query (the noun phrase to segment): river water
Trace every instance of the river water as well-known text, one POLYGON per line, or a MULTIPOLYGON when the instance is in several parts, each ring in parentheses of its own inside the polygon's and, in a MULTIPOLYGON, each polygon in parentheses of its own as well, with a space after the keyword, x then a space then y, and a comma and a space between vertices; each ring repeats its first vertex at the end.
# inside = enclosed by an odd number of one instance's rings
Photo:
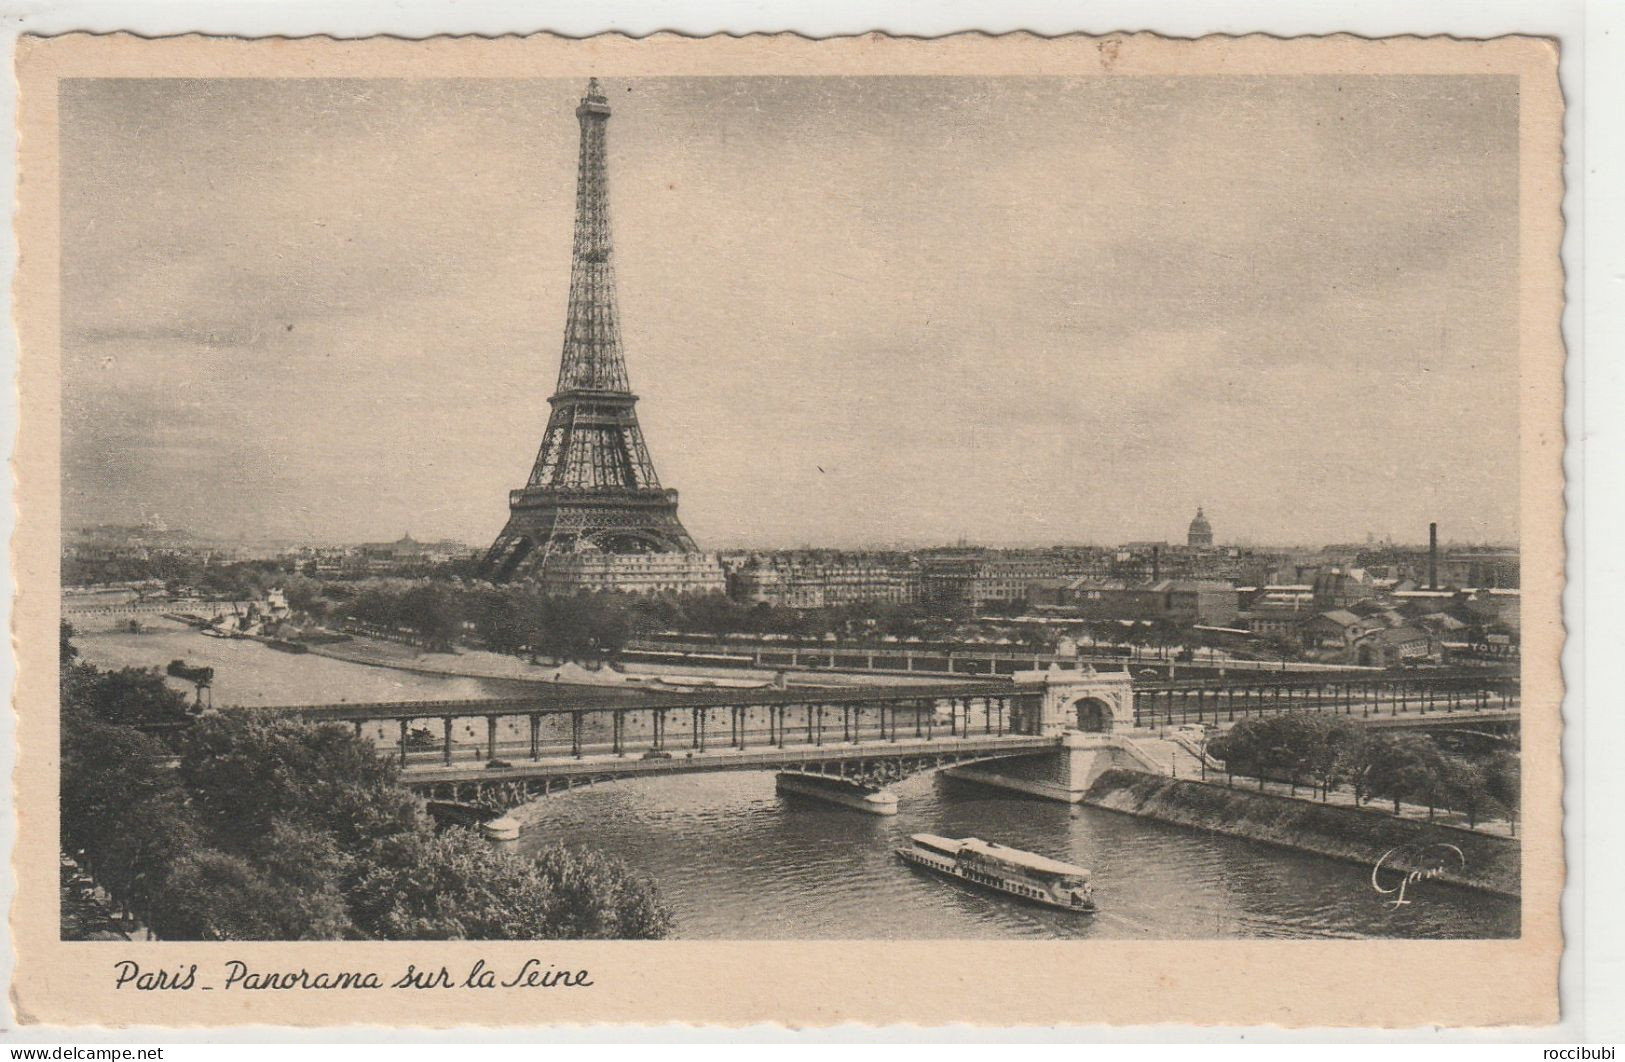
MULTIPOLYGON (((1430 881, 1411 886, 1412 904, 1390 911, 1370 886, 1369 868, 1110 812, 1029 798, 927 773, 899 784, 900 814, 879 818, 800 797, 778 797, 768 771, 640 778, 551 796, 531 807, 534 823, 517 844, 521 851, 555 839, 599 848, 651 876, 676 915, 675 936, 700 939, 929 938, 1500 937, 1518 934, 1516 902, 1430 881), (1099 911, 1090 917, 1068 914, 965 888, 907 867, 892 852, 914 832, 981 837, 1078 863, 1094 871, 1099 911)), ((89 632, 75 639, 86 659, 100 667, 161 666, 176 658, 216 667, 216 706, 502 697, 535 687, 499 680, 424 675, 315 656, 282 654, 250 641, 212 639, 173 627, 142 634, 89 632)))
MULTIPOLYGON (((151 620, 142 633, 97 631, 79 633, 73 638, 84 660, 103 669, 164 667, 173 659, 184 659, 189 665, 214 667, 215 677, 210 696, 216 708, 335 703, 359 703, 416 700, 447 700, 513 696, 535 689, 533 684, 507 680, 423 674, 306 654, 283 653, 251 640, 212 638, 177 624, 151 620)), ((171 687, 191 695, 194 691, 191 683, 169 678, 171 687)))
POLYGON ((691 774, 634 780, 554 795, 527 810, 535 817, 517 846, 523 851, 557 839, 611 852, 654 879, 676 916, 675 937, 707 939, 1130 938, 1516 937, 1520 915, 1515 901, 1429 881, 1411 885, 1412 904, 1390 911, 1370 885, 1370 868, 1087 807, 1072 807, 934 775, 917 776, 895 787, 901 802, 897 817, 876 817, 800 797, 776 795, 771 773, 691 774), (893 853, 913 832, 982 837, 1077 863, 1093 870, 1099 912, 1084 917, 970 889, 904 865, 893 853))

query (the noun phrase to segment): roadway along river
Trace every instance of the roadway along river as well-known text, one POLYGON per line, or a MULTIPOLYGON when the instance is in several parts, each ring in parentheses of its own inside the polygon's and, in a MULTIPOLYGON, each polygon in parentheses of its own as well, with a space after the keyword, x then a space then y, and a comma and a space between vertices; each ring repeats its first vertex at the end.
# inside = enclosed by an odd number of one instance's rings
POLYGON ((1369 868, 1099 810, 1021 797, 934 775, 917 776, 896 787, 902 805, 896 817, 874 817, 801 798, 777 796, 770 773, 723 773, 638 779, 555 795, 530 809, 536 816, 517 846, 526 851, 554 839, 598 847, 653 877, 676 916, 675 937, 704 939, 919 938, 1516 937, 1520 920, 1516 901, 1426 881, 1410 887, 1413 903, 1391 912, 1371 888, 1369 868), (1072 915, 965 888, 905 866, 892 852, 914 832, 978 836, 1072 861, 1093 870, 1100 910, 1093 916, 1072 915))

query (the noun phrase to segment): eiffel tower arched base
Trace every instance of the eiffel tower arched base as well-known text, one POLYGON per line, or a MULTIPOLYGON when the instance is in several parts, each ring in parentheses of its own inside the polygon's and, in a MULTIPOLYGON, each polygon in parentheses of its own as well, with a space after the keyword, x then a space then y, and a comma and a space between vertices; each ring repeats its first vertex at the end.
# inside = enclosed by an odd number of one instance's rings
POLYGON ((542 576, 550 560, 587 550, 613 554, 696 553, 697 548, 677 517, 677 491, 671 490, 608 492, 596 491, 542 490, 531 488, 514 492, 511 517, 482 562, 480 576, 498 583, 542 576))

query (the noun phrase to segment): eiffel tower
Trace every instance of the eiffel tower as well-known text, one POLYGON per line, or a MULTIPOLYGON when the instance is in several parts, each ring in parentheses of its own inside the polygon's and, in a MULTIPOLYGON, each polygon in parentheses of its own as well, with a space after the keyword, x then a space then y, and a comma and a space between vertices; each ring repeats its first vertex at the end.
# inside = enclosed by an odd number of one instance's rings
POLYGON ((562 358, 548 424, 527 485, 509 493, 510 519, 482 561, 481 576, 499 582, 542 575, 551 557, 589 550, 618 554, 698 552, 677 516, 678 491, 661 488, 636 417, 636 396, 630 388, 619 328, 608 206, 606 135, 611 109, 594 78, 576 110, 581 129, 571 282, 562 358))

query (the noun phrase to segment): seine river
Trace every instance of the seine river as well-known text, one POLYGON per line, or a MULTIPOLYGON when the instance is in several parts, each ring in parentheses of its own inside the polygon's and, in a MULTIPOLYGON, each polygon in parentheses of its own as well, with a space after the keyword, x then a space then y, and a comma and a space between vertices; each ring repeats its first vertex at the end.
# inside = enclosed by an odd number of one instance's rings
POLYGON ((675 937, 704 939, 927 938, 1516 937, 1520 920, 1517 902, 1428 881, 1410 887, 1413 903, 1391 912, 1371 888, 1369 868, 1100 810, 1022 797, 933 775, 917 776, 896 787, 901 809, 896 817, 872 816, 797 797, 778 796, 769 773, 722 773, 642 779, 556 794, 533 808, 535 820, 517 844, 522 850, 555 840, 588 845, 616 855, 654 878, 676 917, 675 937), (892 852, 916 832, 977 836, 1075 862, 1093 870, 1099 911, 1090 917, 1068 914, 961 887, 904 865, 892 852))
MULTIPOLYGON (((902 805, 896 817, 877 817, 775 792, 771 773, 729 773, 637 779, 551 796, 534 807, 534 823, 518 843, 521 850, 554 840, 597 847, 653 877, 676 916, 675 936, 686 938, 933 938, 1492 937, 1517 935, 1519 918, 1516 902, 1428 881, 1411 887, 1413 903, 1391 912, 1369 885, 1369 868, 1108 812, 1027 798, 932 775, 917 776, 896 787, 902 805), (962 888, 903 865, 892 852, 914 832, 978 836, 1075 862, 1094 871, 1099 912, 1077 917, 962 888)), ((209 639, 189 630, 169 629, 145 634, 87 633, 76 639, 86 659, 102 667, 162 665, 175 658, 216 667, 215 706, 501 696, 532 687, 500 680, 430 676, 318 657, 280 653, 252 642, 209 639)))
MULTIPOLYGON (((160 622, 149 623, 146 632, 83 632, 73 639, 85 661, 102 668, 164 667, 173 659, 184 659, 189 665, 215 668, 212 702, 216 708, 351 702, 457 699, 509 696, 534 688, 532 684, 505 680, 430 675, 353 663, 312 654, 292 654, 275 651, 255 641, 211 638, 191 629, 160 622)), ((191 684, 172 678, 170 686, 192 694, 191 684)))

